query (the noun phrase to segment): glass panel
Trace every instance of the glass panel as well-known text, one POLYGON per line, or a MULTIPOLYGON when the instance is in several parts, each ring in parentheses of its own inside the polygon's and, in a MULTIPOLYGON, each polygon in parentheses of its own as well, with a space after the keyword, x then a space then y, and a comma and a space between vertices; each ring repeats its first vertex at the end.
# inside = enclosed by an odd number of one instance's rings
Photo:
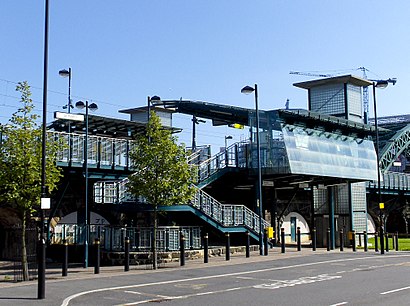
POLYGON ((287 126, 282 129, 287 155, 292 173, 297 174, 313 175, 354 179, 373 180, 377 180, 377 165, 375 149, 372 141, 368 140, 354 139, 351 137, 316 131, 293 126, 287 126))

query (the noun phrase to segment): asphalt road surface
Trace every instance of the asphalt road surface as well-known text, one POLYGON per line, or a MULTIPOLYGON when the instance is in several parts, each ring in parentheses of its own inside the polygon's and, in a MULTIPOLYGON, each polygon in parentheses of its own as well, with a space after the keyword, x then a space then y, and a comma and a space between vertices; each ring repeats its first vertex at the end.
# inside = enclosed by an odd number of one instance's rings
POLYGON ((196 264, 191 266, 188 260, 186 267, 148 271, 142 271, 102 275, 91 278, 76 278, 52 281, 47 281, 46 300, 36 300, 37 283, 0 288, 0 305, 99 305, 153 305, 158 304, 170 306, 179 305, 201 306, 210 305, 373 305, 410 305, 410 252, 391 252, 387 254, 345 252, 315 253, 311 252, 302 256, 274 257, 252 262, 244 260, 232 261, 228 264, 221 261, 216 264, 196 264))

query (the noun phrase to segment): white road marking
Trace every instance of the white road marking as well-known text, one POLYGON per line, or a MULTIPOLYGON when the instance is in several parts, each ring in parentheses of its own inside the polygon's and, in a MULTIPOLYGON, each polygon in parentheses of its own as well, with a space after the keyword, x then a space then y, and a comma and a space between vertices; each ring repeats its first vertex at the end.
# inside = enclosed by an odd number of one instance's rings
POLYGON ((380 293, 382 295, 384 295, 397 292, 410 289, 410 286, 406 287, 401 288, 388 291, 380 293))
POLYGON ((338 303, 330 305, 331 306, 336 306, 345 305, 349 303, 347 302, 342 302, 338 303))
MULTIPOLYGON (((374 256, 369 256, 365 257, 353 258, 344 259, 346 258, 332 260, 309 263, 299 264, 281 267, 276 267, 257 270, 230 273, 199 277, 182 279, 178 279, 165 281, 123 286, 103 288, 80 292, 76 294, 67 297, 60 306, 69 306, 70 301, 81 296, 93 293, 108 291, 119 290, 144 287, 178 283, 183 282, 189 282, 193 281, 209 279, 243 275, 272 271, 283 270, 301 267, 313 266, 317 265, 334 263, 350 261, 355 261, 369 259, 374 259, 374 256)), ((410 255, 392 255, 387 258, 405 257, 410 255)))

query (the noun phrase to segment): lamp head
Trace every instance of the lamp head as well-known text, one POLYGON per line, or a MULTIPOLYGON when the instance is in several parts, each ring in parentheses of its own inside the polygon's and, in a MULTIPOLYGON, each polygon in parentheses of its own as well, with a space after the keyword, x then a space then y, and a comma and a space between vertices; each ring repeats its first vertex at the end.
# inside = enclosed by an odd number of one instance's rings
POLYGON ((241 89, 241 93, 246 94, 250 94, 254 92, 256 90, 252 87, 250 86, 246 86, 241 89))
POLYGON ((79 109, 82 109, 86 107, 86 104, 82 101, 78 101, 77 103, 76 101, 75 107, 79 109))
POLYGON ((98 105, 95 103, 91 103, 90 105, 89 103, 88 109, 92 111, 94 111, 98 110, 98 105))
POLYGON ((62 77, 69 77, 70 75, 70 71, 65 69, 59 71, 59 75, 62 77))
POLYGON ((386 80, 379 80, 381 81, 376 81, 375 83, 375 87, 378 88, 383 89, 387 87, 389 82, 386 80))
POLYGON ((160 102, 161 100, 162 99, 158 96, 155 96, 151 97, 150 101, 155 102, 160 102))
POLYGON ((227 136, 225 136, 225 139, 229 140, 227 139, 233 139, 233 136, 229 135, 227 136))

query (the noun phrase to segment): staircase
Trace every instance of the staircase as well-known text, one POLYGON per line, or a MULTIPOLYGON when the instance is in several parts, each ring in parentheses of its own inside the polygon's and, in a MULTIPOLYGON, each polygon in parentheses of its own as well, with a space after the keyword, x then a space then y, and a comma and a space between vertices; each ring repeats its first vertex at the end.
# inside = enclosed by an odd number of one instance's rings
POLYGON ((228 171, 234 169, 241 168, 245 169, 247 166, 247 150, 249 146, 249 141, 244 141, 235 143, 226 148, 226 151, 222 151, 213 156, 207 160, 201 162, 198 166, 198 179, 197 186, 201 188, 211 183, 216 180, 228 171))
MULTIPOLYGON (((199 188, 216 179, 231 168, 233 169, 238 167, 242 168, 246 168, 246 155, 247 141, 233 144, 227 148, 226 152, 220 152, 211 158, 203 162, 198 165, 198 186, 195 186, 196 191, 194 196, 189 203, 182 205, 176 205, 158 208, 164 211, 188 211, 193 213, 206 222, 222 232, 244 232, 248 231, 255 240, 259 240, 260 225, 264 228, 270 225, 267 221, 259 219, 259 215, 252 211, 244 205, 239 205, 223 204, 199 188)), ((98 204, 120 204, 125 203, 146 204, 145 199, 141 198, 136 198, 127 192, 126 186, 129 178, 119 181, 102 181, 94 183, 94 202, 98 204)), ((187 162, 196 160, 195 156, 191 155, 187 162)))

